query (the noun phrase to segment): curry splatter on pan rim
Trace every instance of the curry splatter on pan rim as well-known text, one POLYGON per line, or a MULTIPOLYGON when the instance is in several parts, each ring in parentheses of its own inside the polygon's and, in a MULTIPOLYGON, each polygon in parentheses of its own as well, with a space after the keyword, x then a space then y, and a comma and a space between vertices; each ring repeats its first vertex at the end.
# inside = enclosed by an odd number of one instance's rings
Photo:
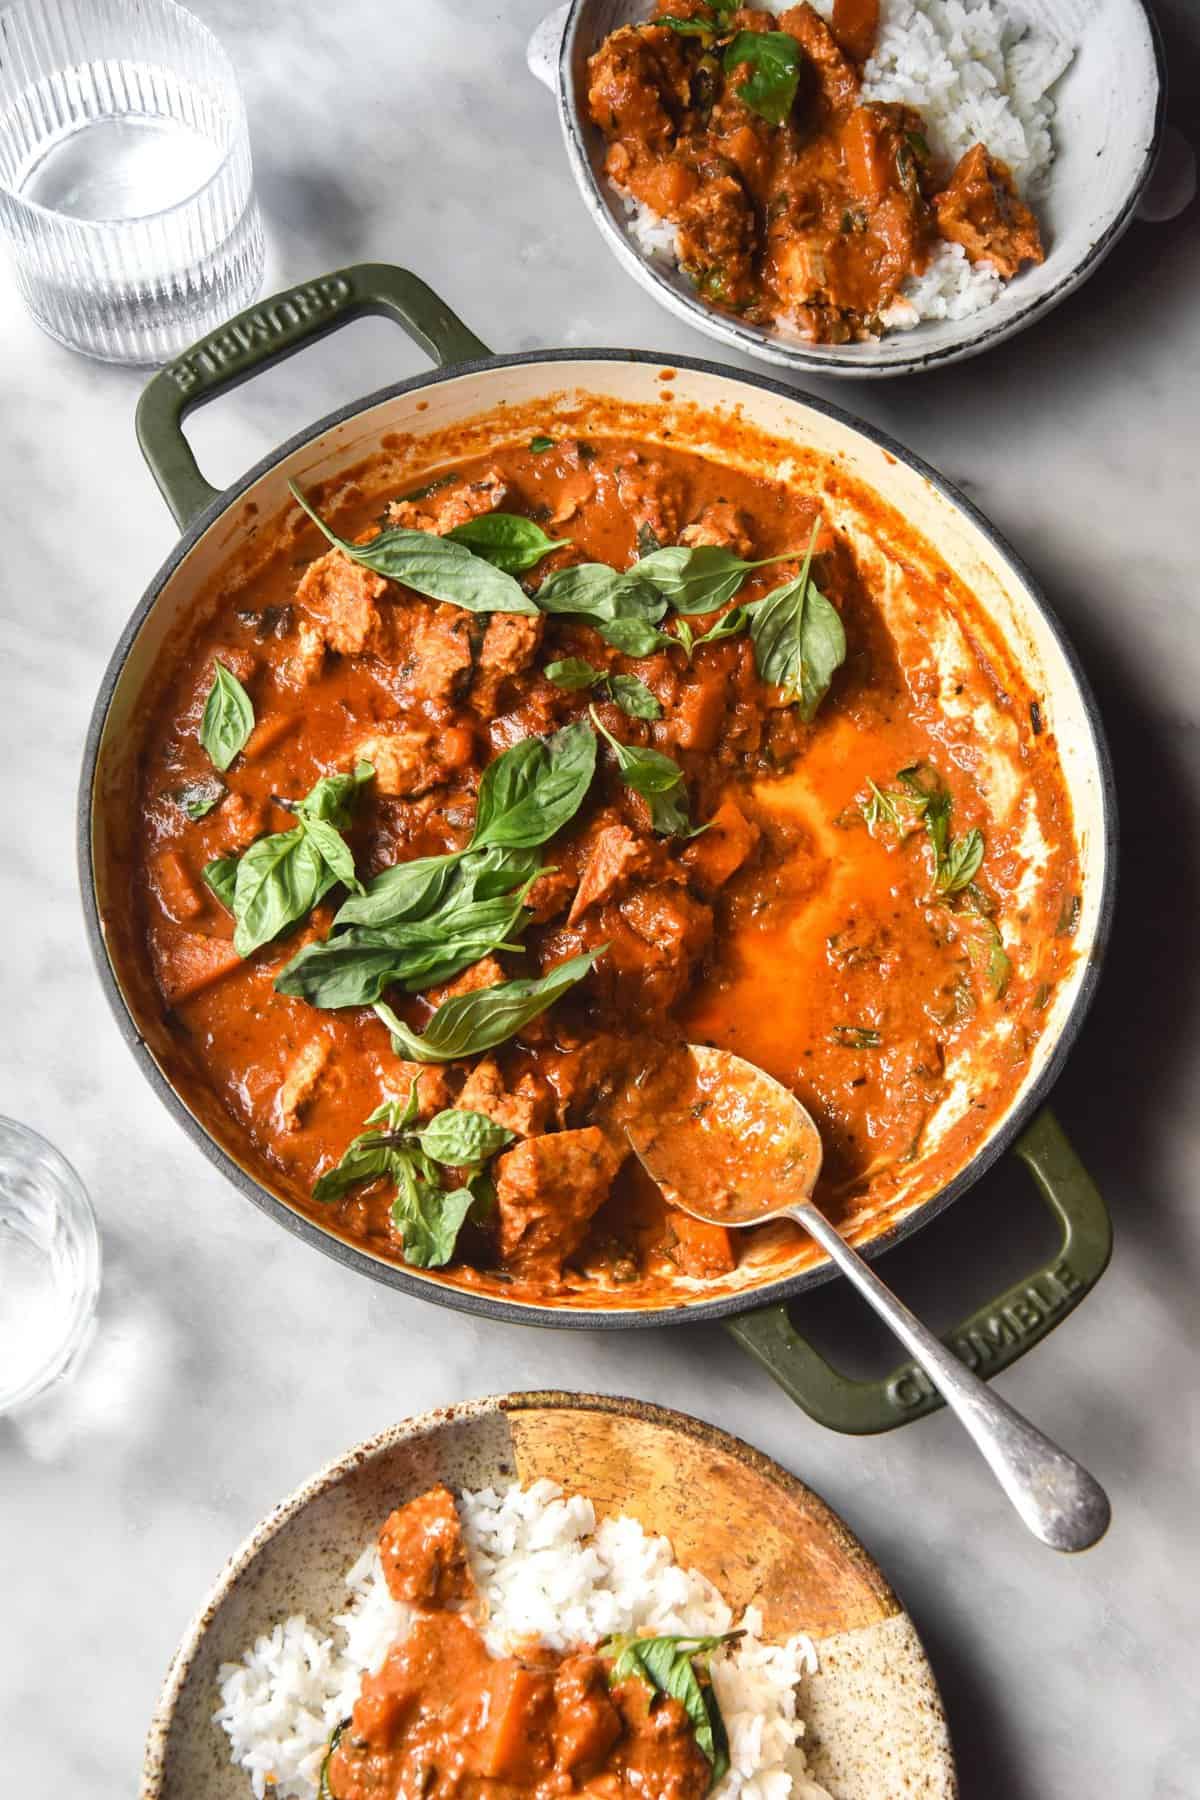
MULTIPOLYGON (((732 372, 704 359, 614 349, 541 351, 494 357, 473 354, 484 347, 413 277, 374 264, 337 273, 348 291, 332 322, 300 329, 287 347, 256 348, 201 384, 201 400, 250 376, 263 360, 273 360, 362 311, 380 310, 377 288, 403 288, 406 306, 384 308, 410 316, 431 305, 439 309, 432 323, 426 311, 416 336, 437 351, 440 337, 452 366, 390 385, 336 410, 273 450, 222 494, 206 487, 184 445, 194 498, 182 511, 199 508, 132 614, 106 670, 87 734, 79 797, 78 828, 79 867, 89 941, 114 1017, 152 1086, 194 1142, 240 1191, 285 1228, 343 1264, 405 1293, 480 1317, 560 1329, 631 1329, 735 1319, 750 1313, 767 1314, 833 1275, 824 1263, 740 1291, 658 1308, 568 1308, 520 1302, 450 1286, 374 1257, 325 1231, 266 1188, 210 1136, 165 1076, 145 1042, 109 958, 96 888, 94 838, 97 769, 110 706, 137 636, 173 575, 216 521, 229 516, 247 491, 295 452, 311 448, 336 428, 373 409, 444 383, 508 371, 546 368, 548 386, 572 363, 584 389, 587 369, 611 370, 614 365, 695 373, 744 396, 769 395, 796 414, 815 414, 906 468, 968 522, 1042 621, 1063 662, 1087 730, 1096 772, 1101 877, 1090 949, 1076 989, 1040 1073, 956 1177, 866 1247, 872 1258, 913 1234, 958 1198, 1020 1138, 1041 1107, 1077 1037, 1096 987, 1113 917, 1116 868, 1116 812, 1111 767, 1095 700, 1069 641, 1026 566, 974 505, 931 467, 888 436, 832 403, 797 393, 785 383, 757 373, 732 372)), ((1058 1322, 1100 1275, 1108 1258, 1105 1247, 1084 1288, 1013 1353, 1021 1354, 1058 1322)), ((177 399, 173 421, 177 431, 179 416, 194 402, 177 399)), ((174 477, 159 474, 165 493, 174 477)), ((861 1423, 843 1429, 884 1429, 861 1423)))
MULTIPOLYGON (((936 1677, 912 1620, 879 1566, 843 1519, 801 1479, 740 1438, 705 1421, 640 1399, 551 1389, 482 1396, 428 1411, 391 1425, 329 1460, 268 1512, 233 1552, 181 1636, 165 1676, 146 1739, 140 1800, 163 1800, 196 1792, 241 1793, 248 1779, 230 1766, 212 1715, 208 1675, 222 1655, 245 1643, 247 1618, 222 1619, 229 1609, 254 1612, 262 1589, 269 1598, 261 1613, 315 1609, 289 1583, 335 1585, 354 1555, 322 1512, 367 1513, 373 1530, 391 1506, 440 1478, 453 1487, 549 1477, 598 1501, 598 1511, 631 1511, 646 1527, 674 1538, 677 1557, 702 1567, 741 1606, 746 1575, 754 1572, 760 1598, 784 1612, 798 1602, 788 1583, 771 1580, 757 1540, 746 1542, 741 1579, 725 1566, 708 1523, 708 1484, 695 1522, 688 1520, 686 1497, 699 1483, 670 1483, 683 1494, 679 1519, 663 1518, 646 1475, 653 1454, 673 1474, 682 1458, 719 1472, 721 1500, 753 1503, 767 1492, 788 1528, 788 1567, 805 1569, 808 1591, 826 1599, 831 1615, 822 1626, 808 1619, 823 1665, 807 1701, 820 1755, 824 1737, 840 1790, 861 1800, 880 1791, 881 1778, 898 1797, 955 1800, 959 1790, 953 1748, 936 1677), (882 1686, 892 1734, 864 1731, 864 1707, 877 1719, 882 1686), (612 1486, 590 1477, 613 1468, 612 1486), (299 1540, 287 1555, 289 1533, 299 1540)), ((789 1617, 780 1634, 804 1628, 789 1617)))

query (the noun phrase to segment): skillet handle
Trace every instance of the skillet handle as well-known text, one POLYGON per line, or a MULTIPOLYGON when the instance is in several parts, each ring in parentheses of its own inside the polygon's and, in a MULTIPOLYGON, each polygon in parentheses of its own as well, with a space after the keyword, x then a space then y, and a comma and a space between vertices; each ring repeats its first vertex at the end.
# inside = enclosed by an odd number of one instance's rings
MULTIPOLYGON (((1061 1243, 1050 1260, 970 1316, 943 1339, 975 1373, 990 1378, 1033 1348, 1085 1297, 1106 1269, 1112 1248, 1112 1222, 1101 1195, 1051 1111, 1045 1107, 1014 1144, 1014 1154, 1024 1163, 1061 1227, 1061 1243)), ((861 1381, 841 1374, 793 1328, 786 1306, 780 1303, 727 1321, 728 1331, 812 1418, 834 1430, 859 1435, 883 1432, 935 1411, 945 1403, 921 1370, 908 1361, 878 1380, 861 1381)))
POLYGON ((231 389, 355 319, 376 313, 393 318, 437 366, 489 356, 490 351, 422 280, 406 270, 384 263, 355 264, 275 295, 242 312, 159 371, 144 389, 137 408, 136 427, 141 451, 178 525, 184 529, 221 494, 203 477, 181 427, 192 409, 231 389))

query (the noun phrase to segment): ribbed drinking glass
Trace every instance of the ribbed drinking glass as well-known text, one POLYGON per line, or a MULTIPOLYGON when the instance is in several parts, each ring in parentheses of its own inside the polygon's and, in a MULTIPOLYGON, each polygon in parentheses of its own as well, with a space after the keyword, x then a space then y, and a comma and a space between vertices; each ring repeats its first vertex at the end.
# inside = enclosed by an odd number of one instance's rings
POLYGON ((31 1399, 71 1369, 89 1336, 100 1282, 100 1246, 92 1207, 79 1177, 57 1150, 36 1132, 11 1119, 0 1118, 0 1413, 31 1399))
POLYGON ((251 302, 261 283, 264 260, 262 227, 253 193, 251 157, 244 106, 231 60, 211 32, 173 0, 22 0, 0 8, 0 222, 9 241, 17 282, 35 320, 56 339, 87 354, 119 362, 158 363, 168 359, 251 302))

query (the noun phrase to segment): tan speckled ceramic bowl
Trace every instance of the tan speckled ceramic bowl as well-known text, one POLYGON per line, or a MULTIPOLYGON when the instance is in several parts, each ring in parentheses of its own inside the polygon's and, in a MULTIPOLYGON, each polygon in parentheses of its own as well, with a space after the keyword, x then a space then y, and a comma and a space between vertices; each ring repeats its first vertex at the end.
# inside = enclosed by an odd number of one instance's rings
POLYGON ((322 1471, 273 1511, 229 1561, 175 1655, 149 1732, 143 1771, 141 1800, 248 1800, 250 1782, 229 1764, 224 1734, 212 1723, 218 1667, 283 1615, 298 1611, 326 1620, 344 1604, 343 1574, 392 1507, 441 1479, 454 1488, 547 1478, 592 1497, 599 1513, 633 1515, 649 1530, 670 1536, 678 1560, 702 1569, 738 1611, 752 1602, 761 1608, 769 1638, 804 1630, 817 1642, 822 1670, 806 1684, 807 1749, 814 1774, 841 1800, 954 1800, 958 1785, 938 1689, 915 1630, 882 1575, 842 1522, 804 1485, 740 1441, 683 1415, 633 1400, 547 1391, 474 1401, 408 1421, 355 1448, 322 1471))

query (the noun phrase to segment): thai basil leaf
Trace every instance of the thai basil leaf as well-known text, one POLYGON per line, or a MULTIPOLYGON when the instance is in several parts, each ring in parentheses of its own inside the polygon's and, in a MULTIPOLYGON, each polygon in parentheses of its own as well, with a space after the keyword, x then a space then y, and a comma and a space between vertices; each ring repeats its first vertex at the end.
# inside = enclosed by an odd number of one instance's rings
POLYGON ((666 27, 680 35, 710 39, 719 28, 717 19, 713 17, 680 18, 672 15, 657 15, 648 22, 655 26, 666 27))
POLYGON ((538 608, 513 577, 461 543, 433 533, 401 528, 387 529, 366 544, 356 545, 338 536, 321 519, 293 481, 288 484, 294 498, 333 546, 356 562, 427 597, 478 613, 504 613, 537 614, 538 608))
POLYGON ((171 797, 191 821, 198 822, 208 815, 228 791, 224 783, 214 776, 186 784, 174 791, 171 797))
POLYGON ((929 798, 922 793, 879 788, 873 780, 868 780, 869 797, 861 806, 863 817, 873 835, 884 825, 890 825, 902 840, 918 827, 924 816, 929 798))
POLYGON ((604 640, 623 654, 635 658, 643 658, 663 649, 670 649, 677 641, 673 636, 642 620, 636 619, 619 619, 599 624, 596 629, 604 640))
POLYGON ((984 837, 979 828, 973 828, 963 836, 952 839, 936 876, 936 891, 944 895, 962 891, 970 886, 982 862, 984 854, 984 837))
POLYGON ((956 914, 972 965, 984 976, 995 1000, 1002 998, 1007 989, 1012 971, 1012 963, 1004 947, 1002 937, 996 924, 983 913, 973 912, 956 914))
POLYGON ((584 563, 553 572, 540 585, 536 594, 537 607, 545 613, 578 616, 596 625, 621 619, 640 619, 648 623, 657 623, 667 610, 666 600, 640 578, 640 564, 624 573, 599 563, 584 563))
POLYGON ((897 778, 903 785, 905 798, 917 816, 923 819, 933 852, 935 893, 944 896, 970 889, 984 857, 985 841, 982 832, 975 827, 958 839, 951 835, 952 797, 934 770, 924 765, 914 765, 899 772, 897 778))
POLYGON ((453 889, 434 912, 421 919, 396 923, 382 930, 358 926, 335 932, 323 941, 305 946, 276 978, 275 989, 326 1010, 374 1004, 389 986, 400 986, 409 992, 419 992, 450 979, 494 950, 519 948, 519 938, 531 919, 523 903, 536 872, 516 892, 465 903, 453 889))
POLYGON ((543 670, 544 676, 555 685, 569 692, 583 691, 604 678, 606 671, 581 658, 571 657, 551 662, 543 670))
POLYGON ((295 808, 299 816, 310 822, 326 822, 340 831, 348 828, 352 820, 354 804, 361 789, 372 780, 375 772, 370 762, 360 761, 352 773, 327 776, 320 779, 295 808))
POLYGON ((686 1637, 674 1636, 639 1637, 624 1635, 613 1637, 601 1647, 602 1653, 615 1657, 609 1678, 611 1686, 637 1676, 654 1690, 675 1700, 681 1705, 691 1723, 698 1746, 712 1766, 711 1786, 720 1782, 729 1769, 729 1750, 727 1733, 711 1683, 700 1683, 693 1659, 705 1659, 726 1642, 741 1635, 735 1632, 721 1636, 686 1637))
POLYGON ((752 615, 751 608, 744 606, 735 606, 714 623, 707 632, 695 639, 694 647, 727 639, 738 635, 749 627, 752 615))
POLYGON ((539 979, 510 981, 455 997, 441 1004, 422 1034, 414 1033, 385 1003, 377 1003, 374 1010, 392 1034, 392 1049, 403 1059, 424 1063, 441 1063, 474 1055, 505 1042, 585 977, 608 945, 603 945, 565 961, 539 979))
POLYGON ((798 553, 790 551, 758 560, 745 560, 723 548, 705 545, 695 547, 673 546, 657 550, 641 558, 631 572, 649 583, 665 597, 674 611, 681 614, 708 613, 723 605, 734 596, 749 572, 775 562, 793 559, 798 553))
POLYGON ((475 1203, 475 1195, 469 1186, 446 1190, 431 1182, 422 1180, 407 1164, 397 1184, 397 1193, 391 1208, 391 1221, 402 1233, 404 1262, 416 1267, 442 1267, 451 1262, 459 1233, 475 1203))
POLYGON ((594 725, 613 749, 623 781, 648 801, 653 828, 664 835, 692 835, 682 769, 670 758, 655 750, 623 744, 604 727, 593 706, 590 710, 594 725))
POLYGON ((416 1134, 423 1150, 436 1161, 443 1164, 470 1167, 482 1164, 514 1140, 514 1133, 485 1114, 452 1108, 436 1114, 423 1129, 416 1134))
POLYGON ((235 854, 213 859, 203 869, 203 879, 223 906, 232 913, 234 904, 234 895, 239 859, 235 854))
POLYGON ((233 898, 235 922, 234 947, 243 959, 306 916, 339 878, 327 865, 320 849, 303 823, 289 831, 257 839, 239 860, 233 898))
POLYGON ((761 679, 781 688, 789 702, 794 702, 806 723, 812 720, 846 654, 845 632, 837 611, 812 582, 810 572, 817 529, 815 525, 799 575, 748 608, 757 669, 761 679))
POLYGON ((627 716, 647 720, 659 719, 662 715, 662 707, 650 689, 637 677, 626 674, 616 674, 608 677, 605 684, 614 702, 627 716))
POLYGON ((454 877, 462 853, 449 853, 445 855, 415 859, 392 866, 371 879, 342 905, 334 919, 334 928, 353 924, 381 928, 407 919, 425 916, 436 907, 454 877))
POLYGON ((463 544, 496 567, 514 576, 532 568, 553 550, 570 545, 570 540, 553 540, 533 521, 523 516, 502 512, 494 512, 466 521, 445 534, 448 539, 463 544))
POLYGON ((493 760, 485 769, 479 785, 475 829, 468 849, 489 847, 528 848, 543 844, 574 816, 585 797, 595 769, 596 740, 585 724, 578 721, 546 739, 531 737, 522 740, 493 760))
POLYGON ((454 1111, 438 1114, 422 1132, 412 1129, 418 1109, 417 1084, 414 1079, 406 1104, 391 1099, 375 1110, 366 1124, 372 1128, 354 1138, 338 1165, 317 1180, 312 1193, 319 1202, 335 1201, 361 1184, 388 1178, 397 1188, 390 1215, 402 1235, 405 1262, 419 1267, 444 1266, 452 1257, 460 1229, 471 1210, 487 1203, 490 1191, 478 1175, 478 1166, 512 1140, 513 1134, 483 1115, 454 1111), (474 1171, 469 1185, 444 1189, 438 1165, 465 1166, 474 1171))
POLYGON ((556 440, 546 435, 537 435, 530 440, 529 449, 533 454, 541 454, 553 448, 556 440))
POLYGON ((724 51, 723 68, 728 78, 740 67, 747 67, 747 77, 735 89, 746 106, 773 125, 781 125, 791 112, 796 96, 803 53, 796 39, 781 31, 754 32, 739 30, 724 51))
POLYGON ((243 958, 301 920, 338 882, 359 889, 352 855, 330 816, 348 821, 349 800, 373 774, 370 764, 360 763, 352 776, 322 778, 297 806, 298 823, 290 830, 257 839, 237 861, 231 891, 226 863, 233 859, 220 859, 205 870, 205 879, 235 916, 234 947, 243 958))
POLYGON ((200 742, 216 768, 224 773, 245 745, 254 728, 255 718, 252 703, 241 683, 219 660, 215 663, 213 683, 206 700, 199 731, 200 742))

